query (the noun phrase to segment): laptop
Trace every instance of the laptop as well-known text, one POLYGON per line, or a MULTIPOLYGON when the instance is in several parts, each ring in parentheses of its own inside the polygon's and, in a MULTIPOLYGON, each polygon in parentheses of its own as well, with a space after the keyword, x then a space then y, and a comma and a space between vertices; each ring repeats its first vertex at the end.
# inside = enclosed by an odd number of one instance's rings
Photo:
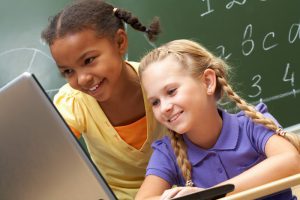
POLYGON ((226 196, 226 194, 234 190, 234 185, 232 184, 226 184, 224 185, 218 186, 211 188, 205 189, 201 191, 186 195, 181 197, 173 198, 171 199, 174 200, 214 200, 219 199, 226 196))
POLYGON ((25 72, 10 82, 0 89, 0 194, 0 200, 116 200, 116 197, 101 174, 85 152, 81 147, 77 139, 73 135, 61 116, 33 74, 25 72))

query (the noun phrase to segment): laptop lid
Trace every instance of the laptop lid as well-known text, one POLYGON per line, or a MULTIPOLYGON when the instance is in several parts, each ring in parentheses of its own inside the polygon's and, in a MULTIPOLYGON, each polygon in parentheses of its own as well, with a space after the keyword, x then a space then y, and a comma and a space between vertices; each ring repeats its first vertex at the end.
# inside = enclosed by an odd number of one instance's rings
POLYGON ((103 177, 83 150, 54 106, 33 74, 25 72, 9 83, 0 89, 0 194, 0 199, 7 200, 83 200, 115 200, 115 196, 103 177))

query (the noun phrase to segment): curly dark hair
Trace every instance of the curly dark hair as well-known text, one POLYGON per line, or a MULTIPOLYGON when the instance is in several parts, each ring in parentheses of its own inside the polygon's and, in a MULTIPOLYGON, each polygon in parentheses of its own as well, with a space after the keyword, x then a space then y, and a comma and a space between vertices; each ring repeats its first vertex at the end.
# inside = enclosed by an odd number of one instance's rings
POLYGON ((94 29, 99 36, 106 36, 113 37, 115 33, 119 28, 124 29, 124 22, 131 25, 134 29, 146 33, 150 41, 155 40, 160 31, 159 21, 157 17, 154 18, 149 28, 141 24, 138 18, 132 15, 132 13, 123 9, 114 9, 114 6, 109 4, 102 0, 77 0, 69 5, 59 12, 54 16, 49 18, 49 23, 47 27, 42 31, 41 35, 42 39, 46 41, 48 45, 52 45, 55 39, 63 37, 68 34, 75 33, 87 28, 94 29))

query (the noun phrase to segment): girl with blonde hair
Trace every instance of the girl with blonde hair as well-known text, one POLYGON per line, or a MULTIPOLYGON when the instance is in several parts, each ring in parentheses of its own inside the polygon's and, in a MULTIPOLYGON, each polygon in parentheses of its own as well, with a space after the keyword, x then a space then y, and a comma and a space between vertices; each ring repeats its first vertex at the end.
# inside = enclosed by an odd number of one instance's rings
MULTIPOLYGON (((236 185, 233 193, 238 192, 300 172, 299 137, 294 134, 285 132, 267 110, 267 106, 261 102, 255 107, 249 104, 237 95, 228 83, 228 67, 223 60, 215 56, 198 43, 188 40, 175 40, 153 50, 142 59, 139 70, 140 78, 155 117, 158 121, 169 129, 169 136, 155 142, 152 146, 154 150, 148 165, 145 179, 135 199, 167 199, 222 184, 230 183, 236 185), (219 108, 217 101, 224 97, 230 98, 241 109, 239 113, 231 114, 219 108)), ((266 199, 295 199, 290 189, 263 198, 266 199)))

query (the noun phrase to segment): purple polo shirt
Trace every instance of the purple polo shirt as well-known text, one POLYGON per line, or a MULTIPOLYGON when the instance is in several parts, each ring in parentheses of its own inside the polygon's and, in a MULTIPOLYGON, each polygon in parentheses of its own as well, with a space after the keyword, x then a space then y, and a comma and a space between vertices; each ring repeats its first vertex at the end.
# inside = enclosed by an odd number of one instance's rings
MULTIPOLYGON (((224 111, 220 110, 220 114, 223 120, 223 125, 220 136, 212 149, 203 149, 195 145, 184 135, 182 135, 187 146, 188 156, 192 166, 192 180, 196 187, 207 188, 229 179, 243 172, 265 159, 265 146, 267 141, 274 133, 262 125, 254 123, 253 121, 242 112, 235 114, 230 114, 224 111)), ((151 144, 154 150, 147 168, 146 175, 155 175, 161 177, 171 185, 185 186, 185 182, 180 169, 177 164, 176 158, 169 139, 167 136, 151 144)), ((283 200, 293 199, 290 189, 289 189, 274 195, 268 197, 271 199, 285 199, 283 200)), ((262 113, 267 117, 275 120, 268 112, 265 104, 261 103, 256 106, 256 109, 262 113)))

